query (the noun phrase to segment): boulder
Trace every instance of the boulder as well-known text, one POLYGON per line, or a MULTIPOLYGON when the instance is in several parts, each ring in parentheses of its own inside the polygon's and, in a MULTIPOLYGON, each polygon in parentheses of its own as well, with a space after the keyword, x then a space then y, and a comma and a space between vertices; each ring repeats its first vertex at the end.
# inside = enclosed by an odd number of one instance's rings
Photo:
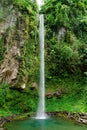
POLYGON ((85 119, 79 118, 79 122, 86 124, 87 124, 87 119, 85 119))
POLYGON ((32 82, 30 88, 32 90, 37 89, 38 88, 38 84, 36 82, 32 82))
POLYGON ((21 89, 25 89, 26 88, 26 84, 24 82, 21 86, 21 89))
POLYGON ((54 92, 49 92, 45 94, 47 95, 44 95, 48 98, 52 98, 55 97, 59 98, 65 94, 66 94, 66 91, 63 89, 58 89, 58 90, 54 92))
POLYGON ((87 113, 79 113, 79 117, 78 121, 82 123, 87 124, 87 113))
POLYGON ((0 130, 6 130, 4 128, 0 128, 0 130))

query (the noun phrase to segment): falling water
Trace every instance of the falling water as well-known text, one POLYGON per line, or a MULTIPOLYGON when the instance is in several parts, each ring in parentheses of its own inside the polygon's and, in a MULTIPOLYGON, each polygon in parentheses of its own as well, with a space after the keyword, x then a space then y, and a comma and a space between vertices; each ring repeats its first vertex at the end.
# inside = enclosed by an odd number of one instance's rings
POLYGON ((36 119, 46 119, 47 117, 46 113, 45 112, 45 82, 44 67, 44 15, 42 15, 44 14, 40 15, 40 33, 39 31, 40 37, 40 61, 41 59, 40 64, 40 96, 38 108, 36 116, 36 119))

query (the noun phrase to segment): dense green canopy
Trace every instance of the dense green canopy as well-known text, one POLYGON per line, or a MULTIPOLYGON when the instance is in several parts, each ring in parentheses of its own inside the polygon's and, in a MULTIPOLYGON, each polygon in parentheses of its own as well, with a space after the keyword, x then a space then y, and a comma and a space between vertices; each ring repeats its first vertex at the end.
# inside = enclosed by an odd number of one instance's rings
POLYGON ((38 15, 42 13, 44 14, 45 22, 44 24, 45 26, 45 77, 46 95, 50 93, 60 92, 63 94, 59 96, 54 96, 50 98, 46 97, 46 111, 58 111, 81 112, 87 112, 87 0, 45 0, 45 4, 44 4, 39 13, 36 0, 30 1, 32 0, 1 0, 0 5, 0 65, 0 116, 5 115, 3 116, 28 112, 35 112, 37 108, 39 79, 39 66, 40 62, 39 53, 39 24, 38 15), (13 54, 12 52, 14 47, 19 50, 19 54, 13 54), (17 72, 15 77, 12 75, 15 69, 18 69, 14 72, 17 72), (23 85, 26 85, 26 87, 22 88, 23 85), (15 22, 11 20, 15 18, 15 22), (14 63, 16 65, 14 68, 14 63))
POLYGON ((42 8, 41 13, 44 13, 45 17, 45 21, 46 39, 46 49, 48 49, 47 59, 46 61, 48 65, 51 62, 49 61, 53 61, 53 65, 52 63, 50 67, 49 66, 50 72, 57 74, 57 75, 63 73, 74 73, 75 75, 81 71, 83 74, 86 70, 87 72, 86 61, 84 55, 86 55, 87 41, 87 4, 85 0, 77 0, 79 1, 71 0, 58 0, 60 1, 54 0, 47 0, 46 2, 45 0, 45 4, 42 8), (59 35, 61 29, 65 29, 64 36, 63 36, 60 41, 59 35))

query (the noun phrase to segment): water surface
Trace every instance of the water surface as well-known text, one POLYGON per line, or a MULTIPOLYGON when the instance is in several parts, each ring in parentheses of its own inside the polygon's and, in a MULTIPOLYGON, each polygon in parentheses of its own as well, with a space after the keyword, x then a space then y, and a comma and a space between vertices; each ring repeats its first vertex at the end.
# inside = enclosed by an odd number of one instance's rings
POLYGON ((64 120, 59 118, 55 119, 57 118, 51 118, 53 119, 49 118, 51 119, 41 120, 30 119, 19 121, 15 121, 8 124, 7 125, 7 130, 87 130, 87 126, 83 125, 80 124, 80 125, 74 122, 68 121, 69 120, 64 120))

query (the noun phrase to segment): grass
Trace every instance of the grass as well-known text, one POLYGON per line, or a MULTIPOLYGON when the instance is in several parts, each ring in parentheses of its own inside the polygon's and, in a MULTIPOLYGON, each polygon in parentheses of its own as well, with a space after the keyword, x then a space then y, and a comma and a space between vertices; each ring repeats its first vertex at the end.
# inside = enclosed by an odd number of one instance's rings
POLYGON ((10 111, 2 109, 0 109, 0 117, 4 116, 5 117, 13 115, 12 114, 10 111))
POLYGON ((79 113, 77 112, 82 112, 82 113, 86 112, 85 109, 85 102, 84 104, 83 100, 79 100, 74 98, 75 97, 69 98, 71 97, 64 97, 60 99, 55 98, 51 99, 48 99, 46 105, 47 109, 45 110, 53 112, 51 111, 63 111, 74 112, 79 113))
POLYGON ((82 79, 79 79, 75 77, 69 77, 71 78, 60 79, 59 77, 58 81, 57 79, 55 85, 53 80, 53 82, 51 81, 47 87, 47 92, 54 91, 55 91, 59 88, 66 89, 66 92, 68 93, 64 94, 61 98, 54 97, 50 99, 46 99, 46 111, 50 112, 51 110, 51 112, 54 111, 61 111, 76 112, 76 113, 81 112, 85 113, 86 111, 87 106, 85 102, 86 98, 84 88, 85 90, 85 84, 83 84, 82 79))
MULTIPOLYGON (((53 79, 49 81, 46 81, 46 92, 56 92, 56 90, 61 89, 61 88, 66 90, 66 93, 62 96, 59 98, 55 97, 48 99, 46 97, 46 110, 47 112, 62 111, 74 112, 76 113, 81 112, 86 113, 87 109, 87 96, 86 91, 85 91, 87 87, 82 81, 82 79, 80 80, 74 77, 70 77, 68 78, 63 78, 53 79)), ((8 116, 14 114, 28 113, 35 112, 37 108, 37 104, 38 98, 36 91, 28 90, 28 92, 20 92, 17 90, 10 90, 9 86, 4 85, 1 90, 1 94, 2 98, 1 98, 0 102, 1 102, 0 116, 8 116), (2 96, 3 94, 2 92, 6 93, 5 98, 2 103, 3 96, 2 96)))

